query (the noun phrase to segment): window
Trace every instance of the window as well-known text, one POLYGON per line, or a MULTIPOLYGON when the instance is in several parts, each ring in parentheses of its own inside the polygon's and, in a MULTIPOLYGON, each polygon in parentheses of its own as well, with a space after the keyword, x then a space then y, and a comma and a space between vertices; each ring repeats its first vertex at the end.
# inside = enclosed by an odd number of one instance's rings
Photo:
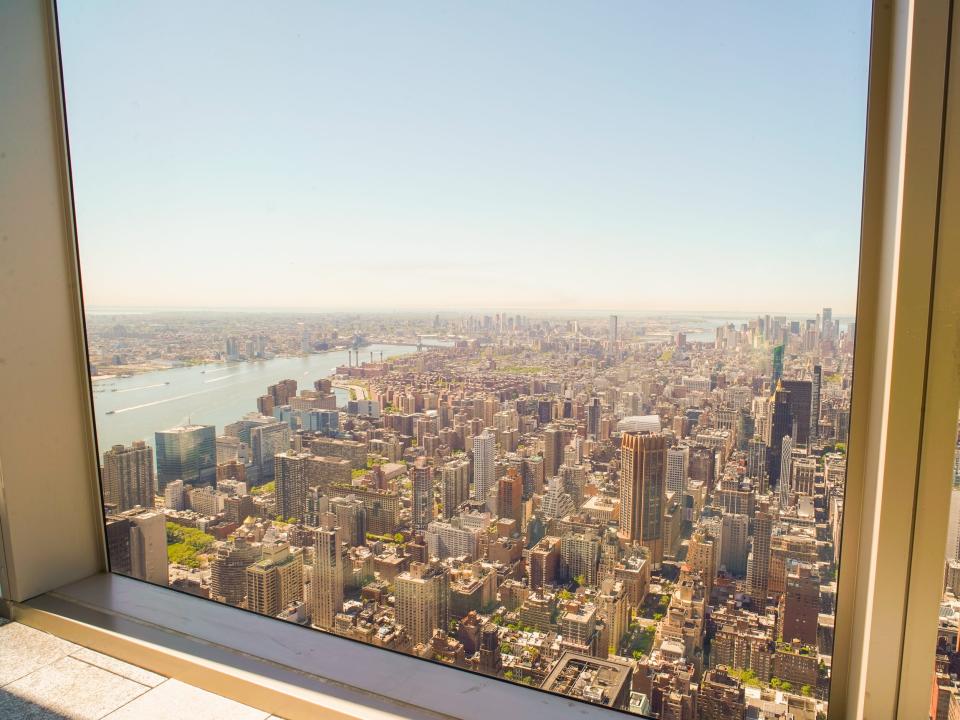
POLYGON ((89 357, 111 570, 362 642, 609 707, 657 717, 741 717, 751 708, 816 717, 828 711, 850 410, 870 16, 867 2, 759 9, 749 3, 690 11, 652 5, 375 7, 296 4, 282 12, 257 5, 98 7, 65 1, 59 10, 89 357))
POLYGON ((938 720, 960 712, 960 685, 957 681, 958 672, 957 663, 960 659, 958 632, 960 625, 960 530, 960 423, 958 421, 952 471, 948 480, 950 487, 950 496, 943 578, 942 595, 938 616, 934 686, 930 716, 938 720))

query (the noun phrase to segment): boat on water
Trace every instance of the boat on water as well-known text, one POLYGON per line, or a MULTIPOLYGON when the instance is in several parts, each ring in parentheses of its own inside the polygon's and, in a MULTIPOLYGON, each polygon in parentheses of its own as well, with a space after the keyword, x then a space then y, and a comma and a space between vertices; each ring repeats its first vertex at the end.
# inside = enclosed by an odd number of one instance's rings
POLYGON ((111 414, 115 414, 115 410, 107 410, 105 414, 109 415, 111 414))

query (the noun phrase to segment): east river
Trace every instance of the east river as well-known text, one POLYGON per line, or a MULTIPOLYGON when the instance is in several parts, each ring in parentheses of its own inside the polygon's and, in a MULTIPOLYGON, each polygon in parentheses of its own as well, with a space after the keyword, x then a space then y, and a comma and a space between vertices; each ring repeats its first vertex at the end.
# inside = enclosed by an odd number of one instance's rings
MULTIPOLYGON (((208 364, 170 369, 93 381, 94 408, 100 453, 116 444, 127 444, 140 438, 153 446, 154 432, 188 423, 216 425, 218 436, 225 426, 256 410, 256 398, 266 392, 266 387, 286 378, 296 379, 299 389, 313 389, 313 381, 333 375, 336 366, 348 364, 348 350, 338 350, 297 357, 280 357, 260 361, 208 364)), ((360 361, 369 361, 371 351, 375 360, 416 352, 416 345, 373 344, 359 349, 360 361)), ((339 406, 346 404, 349 390, 336 388, 339 406)))

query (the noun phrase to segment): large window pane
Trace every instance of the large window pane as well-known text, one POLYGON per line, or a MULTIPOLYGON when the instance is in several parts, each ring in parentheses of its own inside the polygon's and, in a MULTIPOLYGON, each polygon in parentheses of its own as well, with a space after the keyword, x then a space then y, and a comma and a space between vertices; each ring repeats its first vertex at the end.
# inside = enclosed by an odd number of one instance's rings
POLYGON ((817 717, 828 712, 851 383, 870 3, 772 5, 570 4, 241 3, 60 3, 60 22, 93 394, 111 570, 298 624, 597 704, 662 718, 817 717))
POLYGON ((960 683, 956 680, 960 672, 960 638, 957 633, 960 628, 960 560, 960 421, 957 427, 957 442, 952 470, 949 479, 951 490, 944 565, 943 594, 939 612, 934 681, 930 717, 935 720, 945 720, 960 716, 960 683))

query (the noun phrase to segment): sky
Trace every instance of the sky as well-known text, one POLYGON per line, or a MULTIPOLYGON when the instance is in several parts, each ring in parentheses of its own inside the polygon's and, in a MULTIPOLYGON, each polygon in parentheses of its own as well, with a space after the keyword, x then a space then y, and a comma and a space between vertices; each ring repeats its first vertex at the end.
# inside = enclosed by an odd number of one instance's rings
POLYGON ((797 3, 608 1, 366 2, 168 2, 60 0, 58 6, 83 286, 87 307, 313 308, 318 311, 463 309, 784 312, 854 312, 858 260, 869 31, 869 0, 811 0, 797 3))

